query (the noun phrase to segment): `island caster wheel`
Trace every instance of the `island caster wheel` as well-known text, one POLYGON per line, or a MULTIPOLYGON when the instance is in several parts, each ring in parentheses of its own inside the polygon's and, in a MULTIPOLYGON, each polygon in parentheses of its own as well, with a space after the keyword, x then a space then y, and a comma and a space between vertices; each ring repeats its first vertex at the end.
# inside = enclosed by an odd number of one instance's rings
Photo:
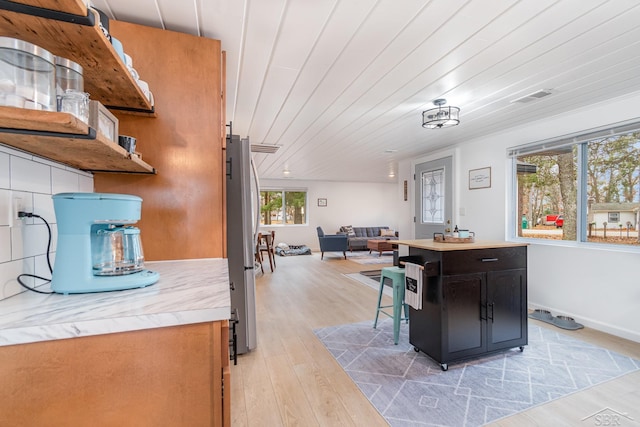
POLYGON ((448 369, 448 364, 444 363, 442 363, 440 364, 442 371, 447 371, 448 369))
POLYGON ((419 352, 420 351, 417 347, 413 347, 413 349, 415 352, 419 352))
POLYGON ((524 346, 520 346, 519 348, 520 352, 523 352, 524 350, 524 346))

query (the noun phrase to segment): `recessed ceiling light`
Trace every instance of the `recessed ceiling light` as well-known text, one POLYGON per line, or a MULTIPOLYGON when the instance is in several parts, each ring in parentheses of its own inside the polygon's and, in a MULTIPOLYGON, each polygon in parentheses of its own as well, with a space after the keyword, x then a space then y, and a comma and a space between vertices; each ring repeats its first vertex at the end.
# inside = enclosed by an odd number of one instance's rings
POLYGON ((395 177, 395 173, 394 172, 390 172, 388 176, 391 178, 394 178, 395 177))
POLYGON ((289 175, 291 173, 288 169, 284 169, 283 172, 284 175, 289 175))
POLYGON ((398 151, 395 149, 388 149, 383 152, 388 153, 394 153, 398 151))

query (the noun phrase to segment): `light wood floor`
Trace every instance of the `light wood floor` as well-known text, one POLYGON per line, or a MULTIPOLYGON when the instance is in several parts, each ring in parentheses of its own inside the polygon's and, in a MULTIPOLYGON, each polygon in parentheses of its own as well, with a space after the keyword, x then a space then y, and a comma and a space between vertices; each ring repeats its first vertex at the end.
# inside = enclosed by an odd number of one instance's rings
MULTIPOLYGON (((238 365, 232 366, 231 403, 232 426, 386 426, 387 424, 315 336, 312 329, 334 325, 370 320, 374 318, 377 294, 369 288, 350 279, 342 274, 380 268, 384 265, 363 265, 340 258, 335 254, 325 254, 325 260, 321 262, 319 253, 311 256, 277 257, 277 269, 272 273, 265 262, 265 273, 257 277, 258 348, 238 358, 238 365)), ((578 425, 596 425, 593 419, 581 421, 586 417, 607 407, 628 415, 640 423, 640 371, 515 415, 494 424, 499 426, 578 425)), ((567 333, 594 344, 640 359, 640 344, 588 329, 567 333)), ((557 329, 545 323, 529 320, 542 326, 557 329)), ((627 425, 622 419, 620 425, 627 425)))

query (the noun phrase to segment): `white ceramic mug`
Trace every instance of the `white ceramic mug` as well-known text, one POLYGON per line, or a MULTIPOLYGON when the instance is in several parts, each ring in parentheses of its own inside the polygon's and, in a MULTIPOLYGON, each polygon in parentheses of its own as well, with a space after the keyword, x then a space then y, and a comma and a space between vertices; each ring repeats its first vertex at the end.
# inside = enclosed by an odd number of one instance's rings
POLYGON ((137 83, 140 88, 146 97, 150 102, 153 107, 154 104, 154 100, 153 95, 149 88, 149 86, 147 82, 143 80, 137 80, 137 83))
POLYGON ((146 96, 148 97, 149 87, 148 83, 146 81, 138 79, 136 83, 138 83, 137 84, 145 95, 146 96))
POLYGON ((134 79, 137 81, 139 80, 139 75, 137 71, 133 68, 132 67, 128 67, 128 70, 134 79))

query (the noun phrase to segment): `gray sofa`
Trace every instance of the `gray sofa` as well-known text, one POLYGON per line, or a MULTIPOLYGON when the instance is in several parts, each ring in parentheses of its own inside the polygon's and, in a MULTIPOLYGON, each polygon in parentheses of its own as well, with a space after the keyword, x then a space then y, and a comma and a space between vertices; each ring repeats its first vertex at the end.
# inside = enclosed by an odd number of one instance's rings
POLYGON ((389 231, 389 226, 365 227, 360 227, 342 226, 337 234, 347 234, 349 250, 351 251, 358 250, 363 250, 367 249, 367 240, 398 240, 398 232, 389 231), (385 234, 393 234, 383 236, 381 230, 386 230, 385 234), (352 233, 348 232, 350 227, 352 229, 352 233))

